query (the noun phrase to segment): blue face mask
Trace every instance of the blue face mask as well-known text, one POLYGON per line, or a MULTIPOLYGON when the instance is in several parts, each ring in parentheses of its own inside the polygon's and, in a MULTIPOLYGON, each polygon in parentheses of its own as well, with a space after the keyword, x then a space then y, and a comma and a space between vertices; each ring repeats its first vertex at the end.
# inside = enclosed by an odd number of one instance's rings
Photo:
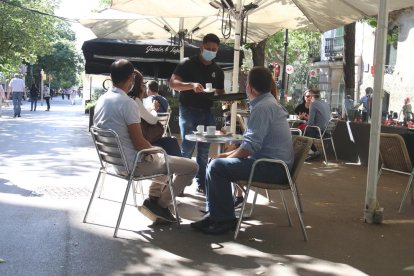
POLYGON ((213 60, 216 56, 216 52, 207 50, 205 49, 204 48, 202 52, 202 56, 205 60, 209 61, 213 60))

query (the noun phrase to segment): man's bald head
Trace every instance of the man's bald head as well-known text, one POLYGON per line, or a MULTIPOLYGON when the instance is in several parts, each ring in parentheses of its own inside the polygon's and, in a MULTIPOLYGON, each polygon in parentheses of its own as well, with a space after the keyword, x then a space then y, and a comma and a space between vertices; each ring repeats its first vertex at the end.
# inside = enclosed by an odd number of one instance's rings
POLYGON ((110 67, 111 81, 112 79, 113 84, 117 85, 118 84, 126 81, 131 74, 133 74, 134 70, 134 65, 133 67, 132 63, 125 59, 121 59, 113 62, 110 67))

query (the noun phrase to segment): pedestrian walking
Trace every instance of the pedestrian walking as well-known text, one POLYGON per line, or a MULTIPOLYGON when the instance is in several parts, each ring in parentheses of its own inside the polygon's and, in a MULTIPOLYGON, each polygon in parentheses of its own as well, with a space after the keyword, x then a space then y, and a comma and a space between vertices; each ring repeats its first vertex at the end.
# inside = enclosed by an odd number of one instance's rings
POLYGON ((37 106, 37 102, 39 95, 39 90, 35 84, 33 83, 30 89, 29 94, 31 102, 31 107, 30 111, 36 111, 37 106))
POLYGON ((21 117, 21 104, 23 95, 25 91, 25 86, 24 81, 20 78, 18 74, 14 74, 14 78, 10 81, 9 86, 10 91, 12 94, 13 104, 14 114, 14 118, 17 117, 21 117))
POLYGON ((43 88, 44 93, 43 91, 44 98, 46 102, 47 106, 47 109, 44 111, 49 111, 50 109, 50 92, 49 88, 45 85, 43 88))

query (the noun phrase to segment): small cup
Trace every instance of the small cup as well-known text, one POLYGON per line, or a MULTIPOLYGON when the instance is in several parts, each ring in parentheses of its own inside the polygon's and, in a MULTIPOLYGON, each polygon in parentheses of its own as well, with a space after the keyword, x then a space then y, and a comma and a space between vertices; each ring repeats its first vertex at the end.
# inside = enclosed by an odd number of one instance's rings
POLYGON ((216 126, 207 126, 207 135, 215 135, 216 130, 216 126))
POLYGON ((206 83, 206 90, 208 91, 212 91, 212 83, 206 83))
POLYGON ((197 128, 197 132, 199 133, 203 133, 204 131, 204 125, 198 125, 197 128))

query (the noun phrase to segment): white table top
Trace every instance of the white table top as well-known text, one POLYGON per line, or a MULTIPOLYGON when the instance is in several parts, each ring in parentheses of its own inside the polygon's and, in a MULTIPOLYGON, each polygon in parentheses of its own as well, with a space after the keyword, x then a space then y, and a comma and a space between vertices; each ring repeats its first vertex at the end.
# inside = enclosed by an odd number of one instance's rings
POLYGON ((233 142, 234 143, 241 143, 243 140, 243 135, 237 134, 227 135, 225 136, 217 135, 217 137, 206 137, 202 135, 198 134, 187 134, 186 136, 185 134, 185 139, 190 141, 208 143, 212 143, 221 144, 233 142))

